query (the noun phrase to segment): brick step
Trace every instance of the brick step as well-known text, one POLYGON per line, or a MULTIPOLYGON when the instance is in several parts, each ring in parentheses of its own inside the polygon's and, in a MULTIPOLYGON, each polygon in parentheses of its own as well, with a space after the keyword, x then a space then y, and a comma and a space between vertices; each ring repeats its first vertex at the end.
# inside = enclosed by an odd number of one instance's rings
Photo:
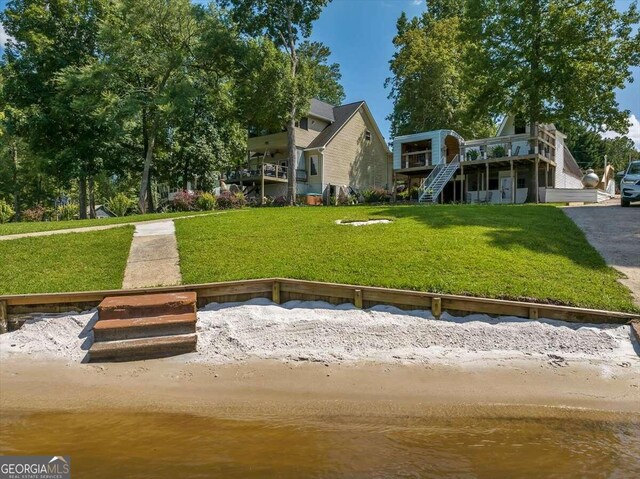
POLYGON ((125 296, 114 296, 105 298, 98 307, 99 320, 118 320, 151 317, 155 317, 165 315, 178 315, 196 312, 196 292, 182 292, 180 293, 170 293, 148 294, 125 296))
POLYGON ((109 361, 127 361, 159 358, 183 354, 195 351, 197 339, 197 334, 164 336, 149 338, 131 339, 114 341, 94 342, 89 351, 89 360, 92 362, 109 361))
POLYGON ((129 319, 122 319, 100 320, 96 322, 93 328, 95 342, 99 342, 164 336, 191 334, 196 332, 196 322, 197 318, 195 313, 186 313, 177 315, 166 315, 160 316, 129 319))

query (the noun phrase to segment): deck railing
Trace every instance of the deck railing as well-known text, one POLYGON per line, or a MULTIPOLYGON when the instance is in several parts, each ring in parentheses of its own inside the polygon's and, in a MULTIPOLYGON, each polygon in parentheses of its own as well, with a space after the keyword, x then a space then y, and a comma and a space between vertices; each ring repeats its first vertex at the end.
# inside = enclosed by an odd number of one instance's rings
POLYGON ((408 168, 423 167, 432 165, 432 150, 421 150, 423 151, 410 152, 402 154, 402 168, 408 168))
POLYGON ((550 160, 555 161, 555 136, 553 132, 542 127, 539 127, 537 137, 531 137, 528 133, 513 135, 487 138, 469 141, 465 142, 465 154, 463 160, 466 161, 483 160, 495 158, 506 158, 539 154, 550 160))
POLYGON ((238 180, 246 178, 260 178, 261 176, 274 178, 287 179, 288 171, 288 167, 277 164, 268 163, 264 163, 254 168, 244 168, 234 171, 232 171, 226 174, 224 179, 229 180, 238 180))

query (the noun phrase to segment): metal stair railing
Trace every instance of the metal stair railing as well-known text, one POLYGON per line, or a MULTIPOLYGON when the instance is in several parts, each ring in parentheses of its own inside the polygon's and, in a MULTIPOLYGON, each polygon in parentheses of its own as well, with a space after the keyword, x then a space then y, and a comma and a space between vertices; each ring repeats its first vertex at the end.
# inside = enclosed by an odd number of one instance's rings
POLYGON ((456 155, 450 163, 441 163, 437 165, 431 173, 421 184, 419 202, 429 202, 434 203, 448 182, 453 176, 459 167, 460 165, 460 156, 456 155))

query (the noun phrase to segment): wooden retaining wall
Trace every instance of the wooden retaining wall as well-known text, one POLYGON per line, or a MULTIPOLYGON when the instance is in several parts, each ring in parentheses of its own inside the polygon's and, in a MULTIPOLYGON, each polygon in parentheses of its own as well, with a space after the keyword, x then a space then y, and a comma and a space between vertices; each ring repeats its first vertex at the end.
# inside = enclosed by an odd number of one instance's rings
POLYGON ((238 302, 256 298, 268 298, 279 304, 292 300, 322 300, 333 304, 352 303, 359 308, 367 308, 377 305, 391 305, 403 309, 430 309, 437 318, 444 311, 460 316, 477 313, 482 313, 494 316, 513 316, 532 319, 545 318, 576 322, 625 324, 640 318, 633 314, 546 304, 432 293, 364 286, 349 285, 277 278, 213 283, 128 290, 111 290, 83 292, 0 296, 0 332, 18 328, 26 315, 37 313, 55 313, 87 310, 97 306, 104 297, 150 293, 192 291, 197 292, 199 308, 211 302, 238 302))

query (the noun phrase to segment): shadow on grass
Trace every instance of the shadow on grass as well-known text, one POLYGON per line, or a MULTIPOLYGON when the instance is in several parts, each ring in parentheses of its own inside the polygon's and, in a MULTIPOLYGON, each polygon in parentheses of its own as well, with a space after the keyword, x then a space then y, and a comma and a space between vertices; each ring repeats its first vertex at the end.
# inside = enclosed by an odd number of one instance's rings
MULTIPOLYGON (((432 206, 387 206, 371 212, 372 216, 393 217, 400 219, 408 218, 434 229, 457 229, 455 234, 465 237, 464 228, 484 228, 483 234, 489 241, 489 245, 504 250, 512 250, 516 248, 525 248, 536 253, 563 256, 582 267, 604 272, 610 270, 598 252, 590 246, 581 230, 556 207, 544 205, 436 205, 432 206)), ((540 268, 544 268, 545 264, 540 264, 540 268)))

